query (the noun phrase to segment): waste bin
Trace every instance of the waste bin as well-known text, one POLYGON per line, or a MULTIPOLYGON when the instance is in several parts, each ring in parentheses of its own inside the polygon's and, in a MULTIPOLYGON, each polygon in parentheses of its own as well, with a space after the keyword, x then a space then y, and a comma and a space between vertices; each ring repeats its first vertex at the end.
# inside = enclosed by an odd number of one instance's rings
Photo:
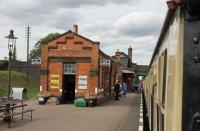
POLYGON ((12 95, 13 99, 26 100, 27 100, 27 89, 22 87, 12 87, 12 95))

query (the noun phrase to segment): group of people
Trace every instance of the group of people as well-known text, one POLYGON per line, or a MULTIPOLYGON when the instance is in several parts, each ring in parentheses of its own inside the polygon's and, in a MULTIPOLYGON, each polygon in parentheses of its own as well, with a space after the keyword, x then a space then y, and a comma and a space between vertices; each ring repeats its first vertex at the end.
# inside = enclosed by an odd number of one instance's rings
POLYGON ((121 95, 126 96, 127 92, 128 92, 128 88, 126 83, 124 81, 122 85, 119 84, 121 83, 117 80, 115 85, 114 88, 115 96, 115 100, 119 100, 119 96, 121 95))

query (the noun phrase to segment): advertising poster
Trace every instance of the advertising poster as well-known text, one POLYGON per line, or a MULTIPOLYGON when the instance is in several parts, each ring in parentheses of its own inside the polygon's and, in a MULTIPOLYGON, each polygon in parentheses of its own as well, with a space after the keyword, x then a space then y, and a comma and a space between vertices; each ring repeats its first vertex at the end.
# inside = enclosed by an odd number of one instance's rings
POLYGON ((51 75, 51 88, 55 89, 59 89, 59 85, 60 83, 59 79, 59 75, 51 75))

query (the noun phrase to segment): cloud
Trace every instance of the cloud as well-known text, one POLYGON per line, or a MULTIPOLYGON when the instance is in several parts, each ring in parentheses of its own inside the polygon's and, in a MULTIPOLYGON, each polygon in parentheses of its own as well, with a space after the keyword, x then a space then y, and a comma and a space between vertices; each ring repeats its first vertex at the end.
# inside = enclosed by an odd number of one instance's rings
MULTIPOLYGON (((126 5, 133 1, 131 0, 121 1, 123 0, 55 0, 14 0, 16 1, 10 0, 6 0, 0 4, 0 14, 17 20, 24 23, 35 24, 40 24, 45 21, 49 20, 54 19, 54 17, 51 15, 53 14, 59 10, 66 9, 73 11, 79 10, 81 8, 85 7, 86 9, 94 6, 98 6, 115 5, 126 5), (49 16, 52 16, 51 19, 50 18, 49 16)), ((134 0, 135 4, 139 0, 134 0)), ((75 15, 71 14, 75 17, 77 16, 75 15)), ((84 13, 84 12, 85 11, 81 12, 84 13)))
POLYGON ((162 22, 163 18, 161 14, 160 16, 157 12, 152 12, 144 11, 142 12, 133 12, 126 15, 120 18, 115 22, 114 27, 119 32, 125 35, 135 36, 139 36, 152 35, 152 34, 154 35, 158 33, 160 29, 160 27, 163 21, 162 22))
POLYGON ((109 4, 127 4, 131 2, 133 0, 125 0, 127 1, 119 0, 56 0, 58 1, 52 0, 42 0, 43 2, 43 4, 56 6, 63 7, 75 8, 83 6, 94 5, 103 6, 109 4))
MULTIPOLYGON (((46 14, 51 13, 58 9, 67 8, 77 8, 85 6, 103 6, 111 4, 127 4, 131 2, 132 2, 132 0, 128 0, 124 1, 120 0, 81 0, 40 0, 15 0, 13 3, 13 0, 6 0, 0 4, 0 8, 1 14, 5 14, 5 15, 18 18, 18 16, 27 17, 32 15, 29 14, 46 14)), ((134 1, 138 2, 136 0, 134 1)))
MULTIPOLYGON (((17 5, 13 4, 9 5, 9 4, 0 5, 0 13, 1 11, 0 17, 1 15, 4 19, 5 16, 7 19, 12 19, 18 26, 22 26, 31 25, 31 26, 36 25, 47 25, 52 26, 56 28, 60 28, 65 29, 66 27, 64 26, 69 25, 73 24, 71 23, 76 23, 78 20, 80 12, 77 11, 72 9, 65 8, 61 8, 42 6, 43 5, 41 1, 37 1, 35 2, 32 0, 27 0, 30 2, 24 2, 27 4, 15 4, 17 5)), ((16 0, 19 2, 22 0, 16 0)), ((9 3, 9 2, 10 1, 6 2, 9 3)))
POLYGON ((131 45, 134 50, 133 54, 134 62, 148 64, 154 48, 157 41, 161 26, 164 21, 165 12, 166 12, 165 2, 161 0, 154 1, 140 0, 72 0, 7 0, 0 4, 0 15, 1 19, 0 24, 0 59, 7 55, 7 39, 3 38, 9 33, 9 30, 13 28, 15 31, 15 35, 19 38, 17 41, 17 55, 18 59, 25 60, 26 58, 26 50, 25 27, 30 24, 31 28, 31 33, 30 48, 41 38, 52 32, 56 32, 63 33, 71 28, 73 24, 78 24, 79 28, 79 34, 94 41, 100 41, 102 50, 109 55, 114 55, 116 50, 119 49, 127 54, 127 48, 131 45))
POLYGON ((102 32, 112 29, 109 25, 110 23, 108 21, 104 20, 99 20, 101 21, 97 21, 93 23, 86 24, 85 29, 85 30, 89 30, 92 34, 93 31, 94 33, 97 32, 102 32))
POLYGON ((81 15, 80 17, 79 12, 73 10, 65 9, 60 9, 56 11, 50 16, 49 15, 49 19, 50 19, 47 24, 51 27, 53 27, 59 29, 63 29, 65 30, 70 29, 73 24, 78 23, 79 20, 80 22, 81 15), (53 19, 50 18, 52 17, 53 19))

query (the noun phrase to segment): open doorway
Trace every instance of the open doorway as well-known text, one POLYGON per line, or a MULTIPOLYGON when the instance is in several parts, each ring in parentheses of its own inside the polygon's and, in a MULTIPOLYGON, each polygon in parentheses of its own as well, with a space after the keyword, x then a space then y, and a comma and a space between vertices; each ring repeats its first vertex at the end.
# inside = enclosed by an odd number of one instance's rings
POLYGON ((73 103, 73 102, 75 98, 75 90, 76 76, 75 72, 76 66, 77 65, 73 64, 66 63, 65 65, 64 63, 63 76, 63 86, 62 95, 62 99, 61 103, 64 104, 69 103, 73 103))
POLYGON ((73 103, 73 101, 75 97, 75 75, 63 75, 63 95, 62 93, 63 97, 63 103, 73 103))

